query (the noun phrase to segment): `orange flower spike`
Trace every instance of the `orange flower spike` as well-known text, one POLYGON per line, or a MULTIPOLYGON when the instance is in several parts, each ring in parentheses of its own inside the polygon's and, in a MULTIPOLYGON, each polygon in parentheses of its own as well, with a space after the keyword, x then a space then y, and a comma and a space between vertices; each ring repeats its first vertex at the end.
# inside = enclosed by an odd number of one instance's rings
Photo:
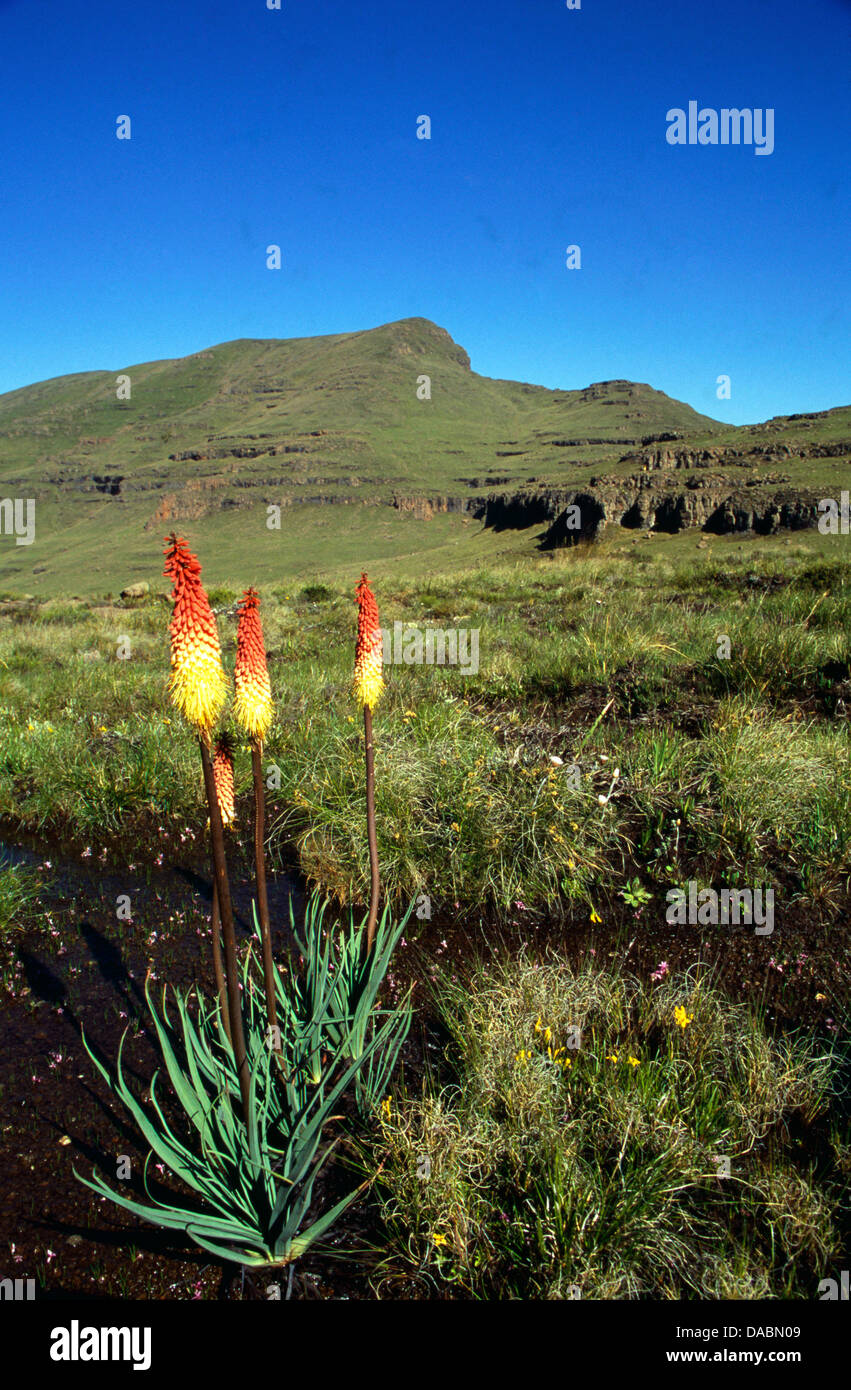
POLYGON ((250 588, 244 592, 238 608, 237 650, 234 675, 235 690, 234 711, 235 718, 250 737, 263 743, 272 723, 273 708, 259 608, 260 600, 256 589, 250 588))
POLYGON ((173 581, 172 597, 174 605, 170 628, 172 669, 168 690, 176 707, 201 736, 208 739, 225 702, 228 684, 222 662, 216 623, 200 578, 201 566, 185 541, 172 533, 166 541, 164 574, 173 581))
POLYGON ((212 765, 217 798, 223 826, 227 827, 233 823, 235 818, 234 768, 233 751, 233 742, 227 734, 222 734, 216 742, 212 765))
POLYGON ((359 610, 353 690, 355 697, 362 706, 374 707, 384 688, 382 673, 382 637, 376 600, 365 572, 356 586, 355 595, 359 610))

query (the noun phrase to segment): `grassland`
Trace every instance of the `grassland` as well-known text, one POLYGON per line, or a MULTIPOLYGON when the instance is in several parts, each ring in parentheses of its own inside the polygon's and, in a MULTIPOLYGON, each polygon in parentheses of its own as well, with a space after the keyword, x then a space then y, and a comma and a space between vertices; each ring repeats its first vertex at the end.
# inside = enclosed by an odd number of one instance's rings
MULTIPOLYGON (((378 720, 380 846, 385 885, 397 901, 425 891, 441 906, 460 900, 506 913, 517 899, 548 910, 583 901, 590 909, 637 877, 654 893, 685 870, 704 881, 783 881, 786 895, 833 913, 844 900, 851 863, 851 789, 844 701, 848 693, 849 564, 840 543, 813 534, 796 543, 719 541, 705 553, 679 539, 610 546, 442 576, 377 581, 382 623, 479 631, 479 670, 466 676, 452 666, 392 665, 378 720), (730 659, 718 654, 721 637, 730 638, 730 659)), ((164 592, 124 604, 77 601, 7 602, 0 617, 4 707, 0 737, 0 814, 8 821, 87 842, 95 835, 121 838, 199 815, 201 794, 190 734, 171 726, 165 696, 167 603, 164 592)), ((271 773, 272 848, 314 883, 344 898, 363 898, 365 854, 358 724, 348 699, 353 611, 350 586, 328 579, 317 585, 265 587, 264 619, 278 709, 265 754, 271 773)), ((226 649, 233 647, 235 587, 212 587, 226 649)))
MULTIPOLYGON (((847 1262, 851 827, 849 748, 851 565, 846 539, 810 531, 762 539, 608 533, 598 544, 541 556, 530 533, 473 533, 454 517, 392 519, 411 533, 408 554, 359 507, 345 545, 367 559, 385 628, 479 632, 479 668, 391 664, 376 718, 378 840, 384 891, 400 908, 416 896, 429 910, 415 917, 388 984, 393 998, 413 981, 422 1054, 407 1057, 379 1117, 344 1131, 345 1164, 374 1175, 367 1220, 375 1249, 358 1268, 355 1296, 529 1298, 805 1298, 847 1262), (746 930, 680 931, 664 922, 667 890, 691 880, 702 887, 770 887, 777 896, 775 934, 756 943, 746 930), (433 526, 435 568, 424 567, 418 529, 433 526)), ((109 866, 113 876, 98 925, 100 960, 114 961, 126 947, 157 963, 178 946, 186 970, 207 924, 155 882, 144 902, 144 930, 114 919, 121 864, 152 863, 200 843, 206 818, 194 741, 167 703, 169 601, 155 532, 146 539, 148 595, 121 601, 95 577, 61 596, 29 595, 9 583, 0 602, 0 812, 6 840, 109 866)), ((298 534, 308 539, 286 572, 259 586, 276 715, 265 749, 270 853, 276 866, 348 903, 367 897, 362 729, 350 693, 354 630, 353 586, 361 568, 333 546, 337 513, 314 509, 298 534)), ((102 1004, 93 984, 76 1000, 91 912, 80 923, 38 872, 0 863, 0 916, 10 1008, 37 1014, 67 997, 82 1018, 102 1004), (39 998, 34 956, 62 944, 77 972, 39 998)), ((187 529, 200 554, 230 668, 240 588, 258 578, 256 550, 237 542, 242 513, 220 515, 224 552, 215 549, 209 519, 187 529)), ((245 848, 250 827, 250 761, 243 748, 237 758, 238 841, 245 848)), ((34 1122, 22 1152, 27 1174, 56 1141, 34 1122)), ((91 1276, 98 1290, 127 1291, 129 1276, 116 1248, 116 1269, 91 1276)), ((10 1036, 25 1039, 17 1086, 30 1077, 29 1013, 10 1036)), ((170 1296, 167 1275, 149 1274, 148 1295, 170 1296)), ((125 1019, 133 985, 108 1005, 125 1019)), ((85 1067, 72 1033, 61 1053, 85 1067)))

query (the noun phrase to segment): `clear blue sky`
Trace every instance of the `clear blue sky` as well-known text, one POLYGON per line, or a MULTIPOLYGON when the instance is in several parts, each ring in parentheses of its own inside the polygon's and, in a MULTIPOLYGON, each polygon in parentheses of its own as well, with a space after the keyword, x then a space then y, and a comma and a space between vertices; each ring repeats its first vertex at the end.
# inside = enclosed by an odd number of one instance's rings
POLYGON ((2 207, 0 214, 0 391, 65 373, 178 356, 236 337, 287 337, 356 330, 417 314, 436 320, 464 346, 478 372, 570 388, 609 378, 644 380, 708 413, 736 423, 851 401, 849 182, 850 0, 585 0, 573 11, 562 0, 286 1, 274 12, 261 0, 0 0, 2 207), (745 146, 670 146, 665 113, 691 100, 703 107, 774 108, 776 149, 768 156, 745 146), (265 247, 281 244, 283 269, 266 269, 265 247), (582 270, 565 269, 565 247, 581 246, 582 270), (132 118, 132 140, 116 139, 116 117, 132 118), (718 374, 731 377, 731 400, 716 399, 718 374), (432 140, 416 139, 416 117, 432 120, 432 140))

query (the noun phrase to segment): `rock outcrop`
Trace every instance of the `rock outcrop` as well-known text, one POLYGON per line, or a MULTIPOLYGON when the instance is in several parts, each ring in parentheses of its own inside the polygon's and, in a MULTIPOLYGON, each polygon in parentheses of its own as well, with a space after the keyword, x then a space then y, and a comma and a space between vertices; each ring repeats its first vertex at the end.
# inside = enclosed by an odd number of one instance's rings
POLYGON ((400 511, 413 513, 416 519, 428 520, 437 514, 475 512, 476 499, 448 496, 427 497, 423 496, 403 496, 394 494, 392 501, 393 507, 400 511))
POLYGON ((632 529, 673 533, 692 528, 715 534, 746 532, 769 534, 785 529, 802 529, 818 523, 818 496, 787 487, 775 487, 759 482, 753 486, 732 487, 728 479, 699 477, 676 489, 661 486, 649 475, 622 480, 593 479, 590 487, 572 490, 522 490, 511 493, 492 494, 474 501, 470 510, 487 526, 499 530, 548 524, 540 545, 547 550, 597 538, 609 524, 632 529))

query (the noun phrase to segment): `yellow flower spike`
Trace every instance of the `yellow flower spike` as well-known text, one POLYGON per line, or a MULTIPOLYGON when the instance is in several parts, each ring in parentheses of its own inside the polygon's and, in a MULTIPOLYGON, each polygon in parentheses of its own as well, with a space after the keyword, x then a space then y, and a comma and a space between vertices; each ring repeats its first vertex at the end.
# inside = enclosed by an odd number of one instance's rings
POLYGON ((167 539, 165 575, 173 581, 172 597, 174 605, 170 628, 172 670, 168 687, 173 703, 202 738, 208 739, 225 702, 228 684, 222 663, 216 623, 200 578, 201 566, 183 539, 172 533, 167 539))
POLYGON ((536 1032, 541 1032, 543 1025, 540 1016, 539 1016, 535 1023, 534 1028, 536 1032))
POLYGON ((630 1065, 634 1067, 640 1065, 639 1059, 633 1056, 629 1056, 627 1060, 630 1065))
POLYGON ((693 1021, 693 1015, 687 1014, 686 1010, 683 1006, 679 1005, 675 1007, 674 1016, 676 1025, 684 1029, 693 1021))

